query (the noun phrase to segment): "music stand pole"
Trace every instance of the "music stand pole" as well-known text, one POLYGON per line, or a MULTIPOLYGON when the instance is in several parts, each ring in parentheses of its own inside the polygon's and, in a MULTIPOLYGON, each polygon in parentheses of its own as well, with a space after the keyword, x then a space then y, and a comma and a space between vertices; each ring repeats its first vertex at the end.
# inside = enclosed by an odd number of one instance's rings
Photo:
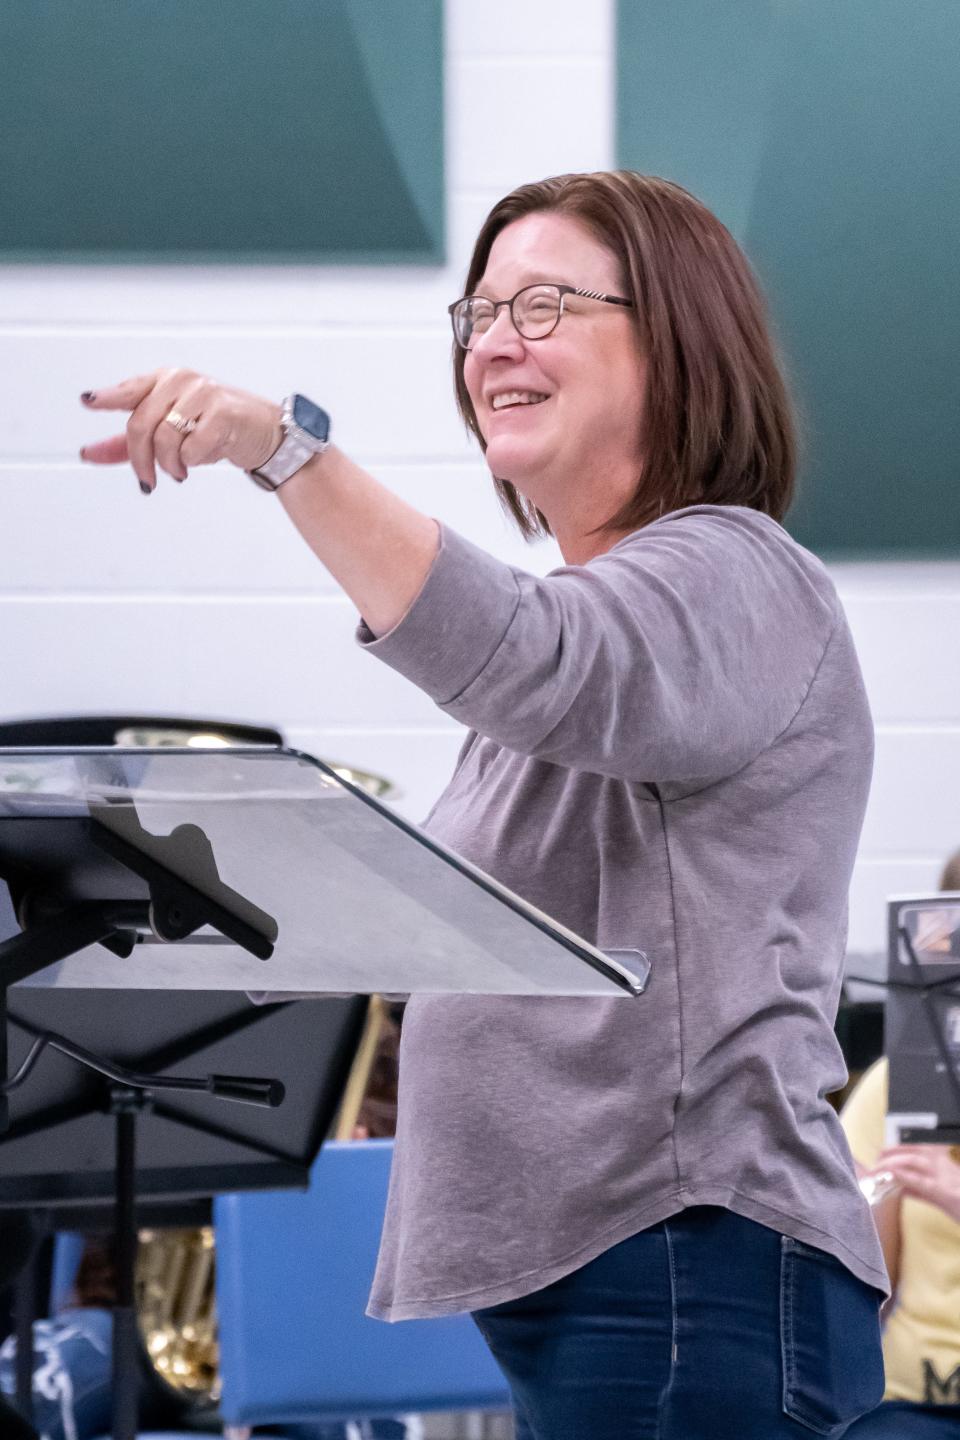
POLYGON ((137 1115, 150 1101, 144 1093, 131 1087, 115 1086, 111 1088, 110 1108, 115 1117, 116 1137, 115 1250, 116 1272, 116 1301, 113 1308, 112 1371, 114 1392, 112 1434, 113 1440, 134 1440, 138 1422, 139 1372, 135 1299, 135 1270, 138 1239, 135 1208, 136 1128, 137 1115))
POLYGON ((126 1069, 84 1049, 52 1030, 38 1034, 30 1051, 13 1077, 0 1087, 0 1095, 5 1096, 25 1082, 47 1046, 110 1080, 109 1111, 115 1118, 115 1216, 114 1233, 118 1295, 113 1310, 112 1366, 114 1398, 112 1440, 136 1440, 139 1387, 139 1370, 135 1300, 135 1269, 137 1248, 136 1201, 136 1124, 138 1116, 153 1104, 153 1089, 209 1093, 217 1098, 272 1108, 282 1103, 285 1088, 278 1080, 234 1075, 211 1075, 201 1078, 142 1074, 126 1069))

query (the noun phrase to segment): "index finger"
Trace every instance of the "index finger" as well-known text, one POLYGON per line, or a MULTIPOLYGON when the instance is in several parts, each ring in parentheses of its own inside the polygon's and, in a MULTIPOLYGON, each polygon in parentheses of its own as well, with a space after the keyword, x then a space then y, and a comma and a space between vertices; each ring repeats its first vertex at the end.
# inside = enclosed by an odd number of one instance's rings
POLYGON ((158 370, 145 375, 129 378, 115 385, 101 388, 95 391, 85 391, 80 397, 82 402, 88 409, 109 411, 114 410, 133 411, 151 392, 159 382, 162 372, 158 370))

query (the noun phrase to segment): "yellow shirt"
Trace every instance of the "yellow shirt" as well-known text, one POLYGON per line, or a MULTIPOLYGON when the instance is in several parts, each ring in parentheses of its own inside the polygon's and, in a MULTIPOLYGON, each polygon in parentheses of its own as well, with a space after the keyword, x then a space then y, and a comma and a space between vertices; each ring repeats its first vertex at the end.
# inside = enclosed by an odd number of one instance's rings
MULTIPOLYGON (((901 1203, 901 1242, 898 1284, 893 1309, 885 1325, 883 1343, 887 1382, 885 1397, 929 1404, 960 1404, 960 1225, 938 1208, 906 1196, 901 1203)), ((870 1067, 850 1096, 840 1118, 856 1161, 871 1169, 884 1142, 888 1072, 886 1058, 870 1067)))

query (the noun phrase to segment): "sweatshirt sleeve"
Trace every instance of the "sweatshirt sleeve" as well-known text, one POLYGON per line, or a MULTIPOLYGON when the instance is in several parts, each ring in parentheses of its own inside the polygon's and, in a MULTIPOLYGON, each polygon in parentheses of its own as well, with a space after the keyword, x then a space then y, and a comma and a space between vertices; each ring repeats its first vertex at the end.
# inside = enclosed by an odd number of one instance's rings
POLYGON ((566 566, 541 579, 500 562, 445 528, 438 555, 418 597, 395 628, 377 640, 361 622, 359 642, 425 691, 451 717, 517 753, 619 778, 655 782, 708 782, 734 773, 767 748, 792 721, 809 690, 836 623, 839 604, 826 571, 769 518, 739 507, 697 507, 662 518, 584 566, 566 566))

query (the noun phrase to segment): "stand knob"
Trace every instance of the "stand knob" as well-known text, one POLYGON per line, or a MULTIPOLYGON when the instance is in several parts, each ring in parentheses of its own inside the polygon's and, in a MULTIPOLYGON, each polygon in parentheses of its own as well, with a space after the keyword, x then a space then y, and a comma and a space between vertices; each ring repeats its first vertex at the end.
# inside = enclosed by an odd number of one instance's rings
POLYGON ((282 1103, 285 1095, 285 1086, 279 1080, 264 1080, 224 1075, 210 1075, 207 1084, 208 1091, 217 1097, 274 1109, 282 1103))

